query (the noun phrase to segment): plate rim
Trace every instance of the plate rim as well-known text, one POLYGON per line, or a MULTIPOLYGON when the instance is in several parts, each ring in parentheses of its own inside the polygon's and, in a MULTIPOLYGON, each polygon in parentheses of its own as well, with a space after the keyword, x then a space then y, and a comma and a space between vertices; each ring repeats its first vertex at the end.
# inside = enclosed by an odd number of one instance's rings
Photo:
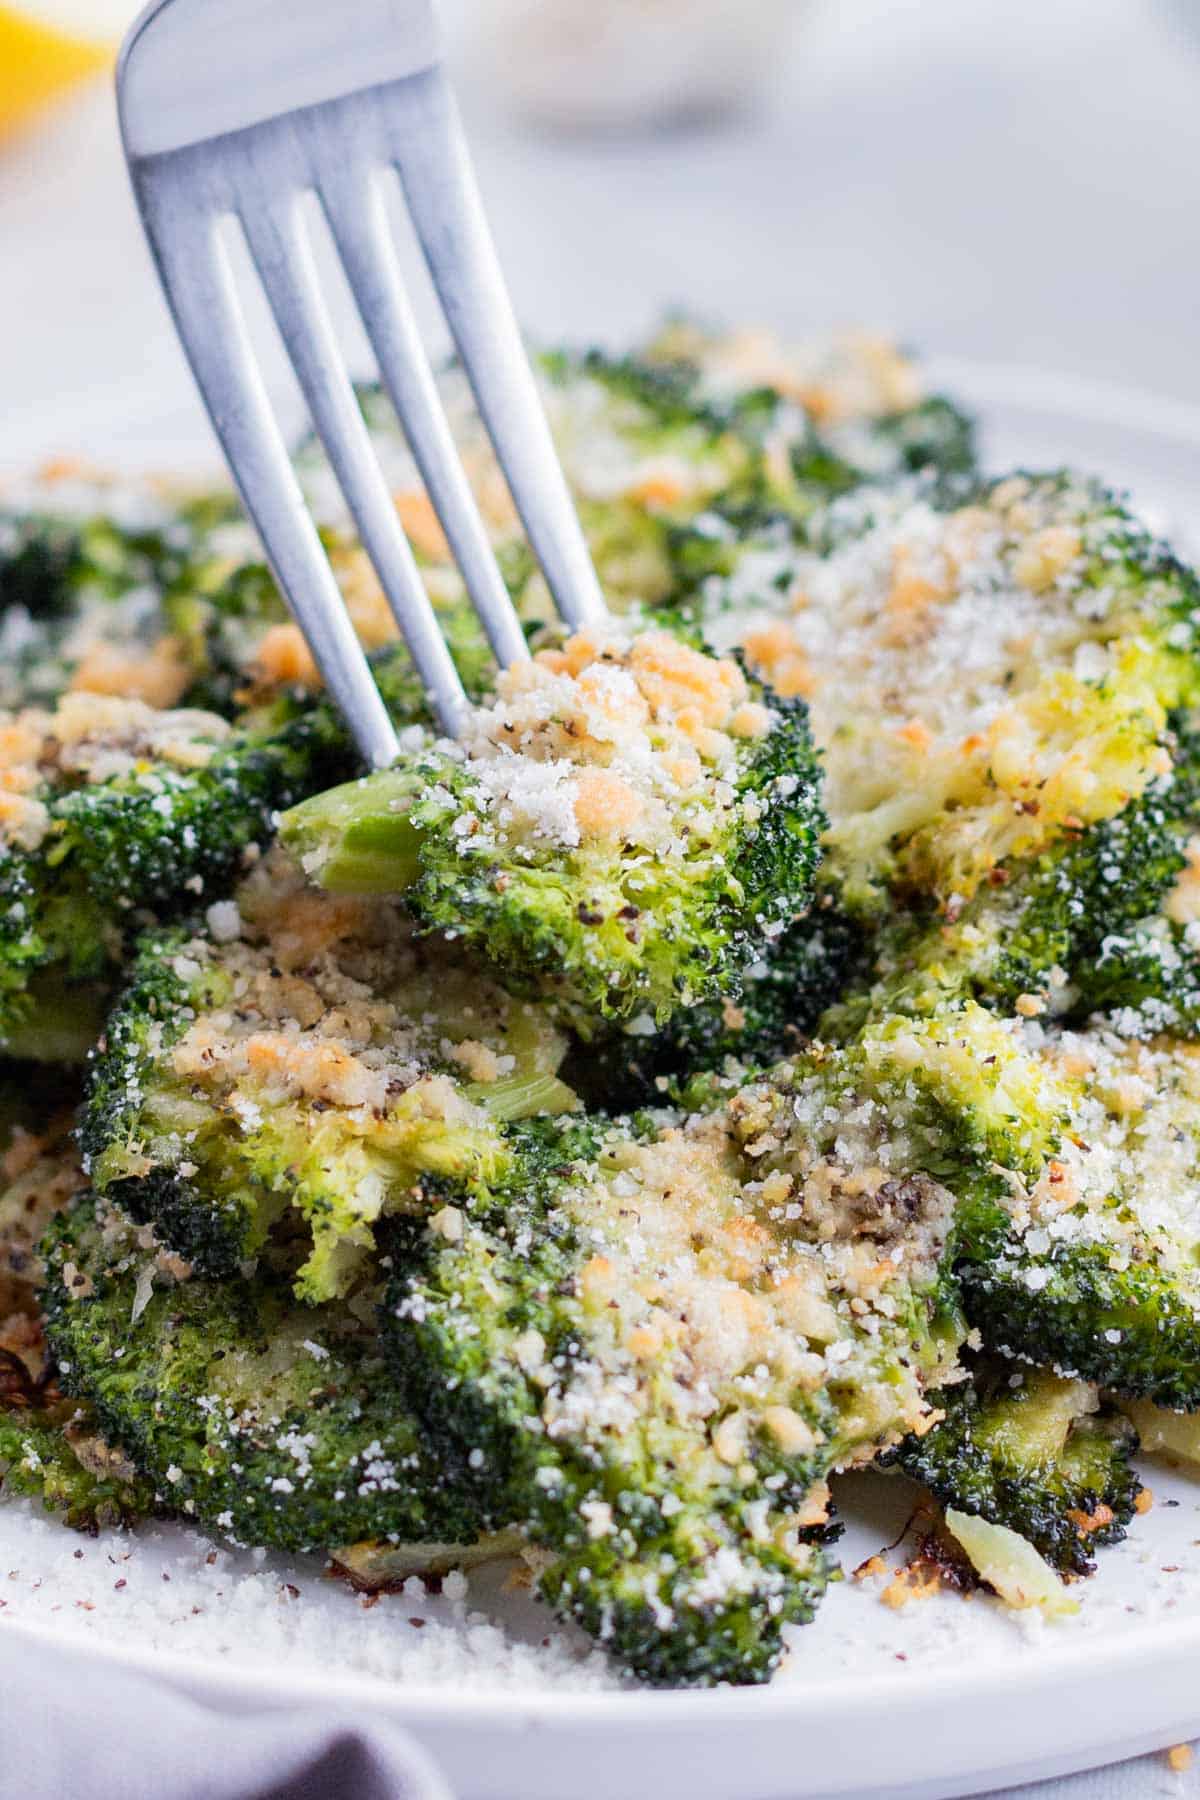
MULTIPOLYGON (((905 1699, 966 1702, 974 1691, 1019 1688, 1029 1683, 1028 1669, 1019 1656, 1002 1670, 989 1660, 981 1672, 954 1670, 940 1660, 912 1665, 905 1675, 877 1675, 817 1688, 808 1696, 800 1683, 658 1689, 636 1686, 599 1690, 500 1688, 464 1697, 449 1686, 389 1679, 364 1672, 295 1664, 282 1673, 257 1669, 234 1658, 213 1660, 200 1669, 197 1659, 179 1650, 147 1649, 13 1617, 3 1627, 5 1637, 21 1634, 49 1646, 89 1651, 154 1676, 171 1672, 190 1680, 198 1674, 206 1685, 243 1688, 248 1681, 275 1695, 310 1687, 328 1701, 341 1684, 357 1700, 376 1697, 386 1705, 458 1718, 464 1710, 501 1720, 518 1707, 526 1717, 561 1725, 569 1713, 588 1723, 608 1723, 612 1714, 626 1715, 632 1701, 655 1714, 654 1723, 695 1724, 699 1713, 706 1722, 719 1704, 723 1723, 753 1723, 773 1714, 788 1720, 811 1708, 826 1717, 851 1704, 857 1716, 894 1697, 901 1680, 905 1699)), ((1187 1659, 1200 1655, 1200 1617, 1164 1626, 1161 1618, 1144 1622, 1103 1648, 1068 1639, 1050 1649, 1037 1646, 1038 1676, 1070 1676, 1087 1655, 1089 1684, 1126 1673, 1126 1666, 1145 1666, 1146 1639, 1169 1646, 1171 1655, 1187 1659)), ((1197 1724, 1200 1729, 1200 1693, 1196 1694, 1197 1724)), ((983 1604, 999 1607, 1001 1603, 983 1598, 983 1604)))
MULTIPOLYGON (((1200 1619, 1145 1619, 1108 1642, 1065 1635, 1058 1645, 1043 1639, 1026 1655, 1015 1628, 1013 1655, 1002 1665, 994 1658, 958 1668, 942 1657, 911 1661, 903 1672, 856 1677, 850 1669, 810 1690, 799 1680, 746 1688, 656 1690, 633 1685, 600 1691, 515 1686, 467 1693, 449 1683, 414 1682, 336 1666, 255 1667, 241 1648, 220 1659, 182 1648, 153 1649, 22 1618, 5 1614, 0 1644, 22 1639, 240 1704, 320 1702, 361 1708, 432 1737, 435 1757, 448 1749, 447 1729, 497 1745, 532 1728, 559 1738, 617 1725, 635 1742, 687 1728, 693 1739, 724 1740, 733 1727, 764 1726, 763 1757, 784 1730, 815 1721, 827 1741, 871 1718, 910 1729, 936 1712, 954 1714, 986 1701, 998 1707, 1013 1727, 1008 1753, 997 1762, 995 1747, 968 1763, 952 1743, 927 1758, 927 1775, 902 1781, 891 1792, 964 1794, 1012 1781, 1093 1768, 1124 1755, 1141 1753, 1200 1733, 1200 1695, 1191 1698, 1200 1643, 1200 1619), (1056 1695, 1120 1683, 1123 1700, 1098 1728, 1096 1707, 1085 1721, 1094 1736, 1063 1753, 1052 1745, 1062 1723, 1060 1703, 1031 1705, 1031 1681, 1056 1695), (1170 1711, 1171 1725, 1149 1722, 1158 1705, 1151 1688, 1166 1696, 1175 1686, 1188 1695, 1186 1711, 1170 1711), (1144 1690, 1136 1708, 1130 1702, 1139 1669, 1144 1690)), ((992 409, 1094 424, 1200 451, 1200 406, 1146 389, 1015 363, 932 355, 919 363, 928 391, 950 390, 976 413, 986 435, 992 409)), ((814 1789, 800 1776, 796 1793, 877 1793, 861 1780, 814 1789)))

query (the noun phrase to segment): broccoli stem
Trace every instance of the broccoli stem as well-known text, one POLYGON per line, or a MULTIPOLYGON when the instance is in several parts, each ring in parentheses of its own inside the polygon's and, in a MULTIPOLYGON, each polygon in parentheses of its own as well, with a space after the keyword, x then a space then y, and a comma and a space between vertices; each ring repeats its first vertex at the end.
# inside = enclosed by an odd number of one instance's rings
POLYGON ((409 809, 416 796, 411 772, 396 770, 341 785, 300 803, 285 815, 281 828, 283 840, 327 891, 361 894, 392 894, 404 892, 420 876, 419 849, 421 834, 410 818, 409 809))
POLYGON ((465 1083, 464 1094, 498 1120, 504 1122, 526 1119, 544 1114, 552 1116, 573 1109, 576 1104, 573 1090, 551 1070, 524 1067, 519 1064, 510 1076, 488 1083, 465 1083))

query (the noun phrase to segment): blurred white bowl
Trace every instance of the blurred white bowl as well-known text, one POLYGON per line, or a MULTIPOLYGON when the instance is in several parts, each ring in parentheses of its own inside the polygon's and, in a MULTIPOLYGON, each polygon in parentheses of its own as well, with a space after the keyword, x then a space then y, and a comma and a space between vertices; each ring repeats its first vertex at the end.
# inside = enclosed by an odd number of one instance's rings
POLYGON ((532 120, 561 129, 613 129, 653 126, 719 115, 750 106, 765 90, 789 25, 808 6, 805 0, 560 0, 477 0, 459 7, 463 49, 478 76, 501 88, 508 100, 532 120))

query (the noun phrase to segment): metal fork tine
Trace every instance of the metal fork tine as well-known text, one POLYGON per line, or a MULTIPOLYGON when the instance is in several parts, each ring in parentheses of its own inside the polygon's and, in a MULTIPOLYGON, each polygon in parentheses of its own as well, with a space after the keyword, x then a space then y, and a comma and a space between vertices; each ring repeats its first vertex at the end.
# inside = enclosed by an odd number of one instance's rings
POLYGON ((404 83, 404 101, 391 112, 388 134, 411 216, 448 321, 530 541, 563 618, 574 627, 605 618, 605 604, 543 412, 486 223, 452 92, 439 66, 409 77, 404 83))
POLYGON ((258 273, 317 430, 441 727, 450 736, 457 735, 468 707, 466 696, 379 465, 326 308, 300 212, 304 193, 295 189, 284 195, 256 192, 252 174, 243 169, 239 179, 240 216, 258 273))
POLYGON ((204 400, 237 481, 242 500, 263 541, 274 575, 306 638, 329 691, 349 724, 364 760, 372 767, 387 767, 399 753, 397 738, 306 505, 254 358, 214 210, 205 211, 187 169, 162 163, 144 165, 138 184, 144 220, 169 303, 204 400))
POLYGON ((473 604, 501 667, 506 667, 529 655, 525 638, 457 452, 401 276, 377 178, 369 167, 345 159, 349 121, 327 112, 313 121, 319 152, 319 195, 384 381, 404 427, 407 439, 473 604))

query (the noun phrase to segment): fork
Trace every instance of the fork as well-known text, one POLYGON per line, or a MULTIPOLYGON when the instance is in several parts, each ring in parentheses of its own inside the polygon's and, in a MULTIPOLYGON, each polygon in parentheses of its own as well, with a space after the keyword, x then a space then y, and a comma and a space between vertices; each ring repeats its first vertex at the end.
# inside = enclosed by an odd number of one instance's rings
POLYGON ((573 628, 604 618, 604 602, 545 418, 491 241, 442 53, 432 0, 291 0, 282 15, 277 0, 155 0, 134 23, 121 50, 116 83, 122 136, 138 207, 176 326, 247 512, 262 539, 273 573, 368 766, 383 767, 398 755, 398 737, 348 616, 266 392, 237 292, 227 234, 240 228, 309 411, 442 731, 457 736, 468 703, 359 409, 317 274, 309 221, 314 204, 323 211, 379 368, 469 594, 501 667, 527 656, 525 638, 457 453, 405 288, 386 207, 386 184, 397 176, 443 311, 532 549, 563 620, 573 628))

